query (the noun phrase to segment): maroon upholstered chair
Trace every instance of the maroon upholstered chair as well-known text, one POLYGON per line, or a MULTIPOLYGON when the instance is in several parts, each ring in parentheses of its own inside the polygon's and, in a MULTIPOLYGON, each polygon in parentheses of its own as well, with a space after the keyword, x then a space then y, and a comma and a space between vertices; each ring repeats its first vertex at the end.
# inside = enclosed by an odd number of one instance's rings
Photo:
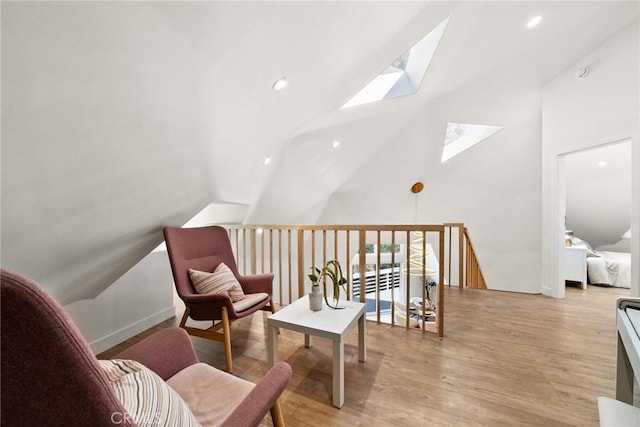
MULTIPOLYGON (((8 426, 126 426, 135 426, 132 419, 123 415, 126 411, 116 396, 107 376, 77 329, 60 305, 32 282, 18 275, 1 270, 1 398, 1 415, 0 424, 8 426)), ((189 373, 213 375, 205 392, 184 400, 202 425, 247 426, 258 426, 269 410, 275 425, 284 425, 278 399, 290 379, 291 369, 285 362, 275 365, 256 386, 248 382, 198 362, 191 341, 185 331, 174 327, 159 331, 120 354, 115 358, 136 360, 159 375, 180 393, 179 387, 189 386, 189 373), (240 392, 234 393, 235 382, 241 383, 240 392), (220 412, 220 401, 226 402, 220 412), (212 404, 209 413, 206 404, 212 404), (220 387, 222 381, 227 387, 220 387)))
POLYGON ((177 293, 185 304, 185 311, 179 326, 192 335, 224 342, 227 372, 233 371, 231 345, 230 324, 235 320, 249 315, 259 310, 269 310, 274 314, 276 310, 272 297, 273 273, 244 276, 238 272, 227 230, 218 226, 207 226, 192 228, 164 227, 164 235, 177 293), (189 276, 189 269, 212 272, 223 262, 231 270, 243 289, 246 299, 234 303, 227 293, 213 294, 200 294, 195 291, 189 276), (185 325, 188 318, 199 321, 212 321, 214 325, 207 329, 201 329, 185 325))

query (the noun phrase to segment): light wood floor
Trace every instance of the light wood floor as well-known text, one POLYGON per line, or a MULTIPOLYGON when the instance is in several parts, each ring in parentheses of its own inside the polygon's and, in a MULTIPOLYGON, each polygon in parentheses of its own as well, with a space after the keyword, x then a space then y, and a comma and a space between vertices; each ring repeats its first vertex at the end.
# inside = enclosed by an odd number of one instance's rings
MULTIPOLYGON (((432 334, 368 322, 368 358, 365 364, 358 361, 356 329, 345 345, 345 404, 341 410, 331 406, 331 342, 316 337, 312 349, 305 349, 303 335, 282 329, 279 342, 279 357, 293 367, 293 378, 281 399, 285 420, 289 426, 425 426, 429 425, 472 426, 556 425, 593 426, 598 424, 596 397, 614 396, 616 345, 615 304, 616 297, 628 295, 628 290, 590 286, 587 291, 570 287, 564 300, 556 300, 538 295, 528 295, 496 291, 445 289, 445 337, 441 339, 432 334)), ((232 340, 235 375, 256 382, 267 372, 265 314, 259 314, 232 324, 232 340)), ((223 344, 192 337, 200 360, 224 370, 223 344)), ((176 320, 170 320, 101 354, 99 358, 108 358, 157 329, 175 324, 176 320)), ((272 425, 268 416, 262 425, 272 425)))

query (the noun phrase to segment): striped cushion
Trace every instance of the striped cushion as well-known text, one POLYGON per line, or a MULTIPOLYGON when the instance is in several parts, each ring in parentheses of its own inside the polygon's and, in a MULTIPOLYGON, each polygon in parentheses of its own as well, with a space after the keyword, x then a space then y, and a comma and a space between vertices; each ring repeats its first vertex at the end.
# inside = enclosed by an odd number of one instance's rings
MULTIPOLYGON (((155 373, 138 362, 131 360, 117 360, 99 360, 100 364, 108 376, 115 394, 133 421, 140 426, 201 426, 179 394, 155 373)), ((125 414, 120 414, 123 418, 125 414)))
POLYGON ((189 275, 192 283, 197 292, 201 294, 214 294, 227 292, 233 302, 241 301, 244 297, 244 293, 242 287, 235 277, 232 271, 224 263, 220 263, 213 273, 204 272, 196 270, 189 269, 189 275))

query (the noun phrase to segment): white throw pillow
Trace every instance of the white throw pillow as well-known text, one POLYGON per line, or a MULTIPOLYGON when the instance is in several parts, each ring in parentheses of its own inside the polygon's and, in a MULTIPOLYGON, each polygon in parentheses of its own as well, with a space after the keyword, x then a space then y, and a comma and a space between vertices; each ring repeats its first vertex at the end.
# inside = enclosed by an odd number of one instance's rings
POLYGON ((242 300, 244 297, 243 289, 231 270, 224 263, 220 263, 216 269, 211 273, 190 269, 188 270, 191 281, 197 292, 201 294, 215 294, 224 292, 228 293, 232 301, 235 302, 242 300))
POLYGON ((180 395, 155 373, 140 363, 132 360, 113 359, 115 360, 98 360, 110 380, 114 393, 125 409, 127 414, 112 414, 114 423, 122 422, 127 416, 140 427, 151 426, 201 426, 180 395))

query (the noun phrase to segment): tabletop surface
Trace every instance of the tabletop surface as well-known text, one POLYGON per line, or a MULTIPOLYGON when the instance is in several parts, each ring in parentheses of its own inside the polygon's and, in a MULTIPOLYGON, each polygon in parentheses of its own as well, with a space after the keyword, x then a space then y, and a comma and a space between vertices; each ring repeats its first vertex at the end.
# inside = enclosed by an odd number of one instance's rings
POLYGON ((364 315, 366 304, 352 301, 340 300, 338 304, 342 309, 332 309, 326 306, 326 304, 323 300, 323 309, 316 312, 310 310, 309 305, 308 295, 305 296, 282 308, 275 313, 269 316, 267 321, 270 326, 280 326, 282 327, 295 326, 313 331, 322 331, 334 334, 341 335, 353 326, 360 316, 364 315))

